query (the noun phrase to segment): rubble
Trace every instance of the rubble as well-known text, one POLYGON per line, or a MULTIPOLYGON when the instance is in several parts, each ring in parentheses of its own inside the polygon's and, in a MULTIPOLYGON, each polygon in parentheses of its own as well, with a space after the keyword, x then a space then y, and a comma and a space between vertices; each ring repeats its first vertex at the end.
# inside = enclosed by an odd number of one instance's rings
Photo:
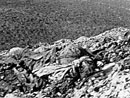
POLYGON ((115 28, 107 31, 99 35, 89 38, 84 36, 77 39, 76 40, 64 39, 57 41, 52 45, 45 43, 40 43, 31 48, 27 47, 23 48, 17 47, 12 48, 12 49, 0 52, 0 97, 7 98, 129 98, 130 96, 129 91, 130 93, 129 85, 130 87, 130 30, 126 28, 121 27, 115 28))

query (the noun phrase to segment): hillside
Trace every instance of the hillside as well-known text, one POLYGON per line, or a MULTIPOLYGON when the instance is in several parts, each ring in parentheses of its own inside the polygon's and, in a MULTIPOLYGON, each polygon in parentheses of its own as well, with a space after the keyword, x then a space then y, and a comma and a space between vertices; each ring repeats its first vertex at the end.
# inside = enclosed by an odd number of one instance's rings
MULTIPOLYGON (((0 50, 10 49, 11 48, 15 46, 25 47, 25 46, 29 45, 30 47, 39 42, 45 42, 52 43, 57 40, 64 38, 76 39, 77 38, 81 36, 85 36, 89 37, 92 36, 97 35, 105 31, 113 28, 122 26, 123 27, 128 27, 129 29, 130 21, 130 16, 129 11, 119 6, 120 2, 114 4, 109 0, 110 2, 111 3, 106 2, 103 1, 105 0, 98 1, 100 0, 46 0, 0 0, 0 50)), ((124 6, 125 4, 120 3, 124 6)))
POLYGON ((67 39, 63 39, 56 41, 52 44, 43 43, 37 44, 30 48, 24 47, 26 48, 16 47, 12 48, 6 51, 2 51, 0 54, 0 98, 11 98, 130 98, 130 42, 130 29, 120 27, 116 28, 103 32, 103 33, 93 37, 87 37, 83 36, 75 40, 67 39))

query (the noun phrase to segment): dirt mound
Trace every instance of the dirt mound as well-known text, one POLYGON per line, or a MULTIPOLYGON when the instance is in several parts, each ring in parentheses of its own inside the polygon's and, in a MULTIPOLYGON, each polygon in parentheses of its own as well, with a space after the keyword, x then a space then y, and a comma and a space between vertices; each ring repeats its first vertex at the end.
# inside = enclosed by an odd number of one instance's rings
POLYGON ((129 98, 130 96, 129 92, 130 76, 129 78, 130 73, 129 69, 130 53, 130 30, 126 28, 120 27, 121 28, 116 28, 105 32, 97 36, 88 38, 84 36, 79 38, 76 40, 64 39, 57 41, 52 45, 45 43, 40 43, 31 48, 27 47, 25 48, 15 47, 9 50, 3 51, 0 54, 0 97, 9 98, 68 98, 111 98, 109 97, 116 98, 129 98))

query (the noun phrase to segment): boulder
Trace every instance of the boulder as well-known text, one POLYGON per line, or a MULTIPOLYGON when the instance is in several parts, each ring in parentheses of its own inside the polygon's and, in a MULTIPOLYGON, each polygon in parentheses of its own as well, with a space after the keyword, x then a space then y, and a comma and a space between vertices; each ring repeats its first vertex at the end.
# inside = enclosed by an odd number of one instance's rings
POLYGON ((18 97, 13 94, 6 94, 4 98, 21 98, 19 97, 18 97))

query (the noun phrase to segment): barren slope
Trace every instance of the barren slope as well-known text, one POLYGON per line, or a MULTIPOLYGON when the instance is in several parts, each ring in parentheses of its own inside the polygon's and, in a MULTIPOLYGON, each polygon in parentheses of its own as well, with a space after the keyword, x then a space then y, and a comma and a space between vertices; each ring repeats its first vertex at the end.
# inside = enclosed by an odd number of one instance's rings
POLYGON ((26 48, 16 47, 9 49, 11 50, 4 51, 0 53, 0 96, 6 98, 47 98, 106 98, 128 98, 130 97, 129 93, 130 91, 129 87, 130 81, 130 40, 130 29, 121 27, 119 28, 115 28, 111 30, 106 31, 99 35, 90 38, 83 36, 75 40, 63 39, 56 41, 52 44, 42 43, 37 44, 31 48, 27 47, 26 48))
POLYGON ((75 39, 81 36, 93 36, 101 33, 107 30, 112 28, 121 26, 125 27, 129 27, 130 25, 130 16, 129 11, 124 8, 128 8, 129 4, 127 1, 127 6, 124 4, 116 0, 112 2, 111 0, 107 0, 108 2, 98 0, 0 0, 0 50, 7 49, 9 49, 15 46, 19 46, 24 47, 28 45, 33 45, 39 42, 45 42, 52 43, 57 40, 64 38, 68 38, 75 39), (124 7, 123 9, 122 6, 124 7))

